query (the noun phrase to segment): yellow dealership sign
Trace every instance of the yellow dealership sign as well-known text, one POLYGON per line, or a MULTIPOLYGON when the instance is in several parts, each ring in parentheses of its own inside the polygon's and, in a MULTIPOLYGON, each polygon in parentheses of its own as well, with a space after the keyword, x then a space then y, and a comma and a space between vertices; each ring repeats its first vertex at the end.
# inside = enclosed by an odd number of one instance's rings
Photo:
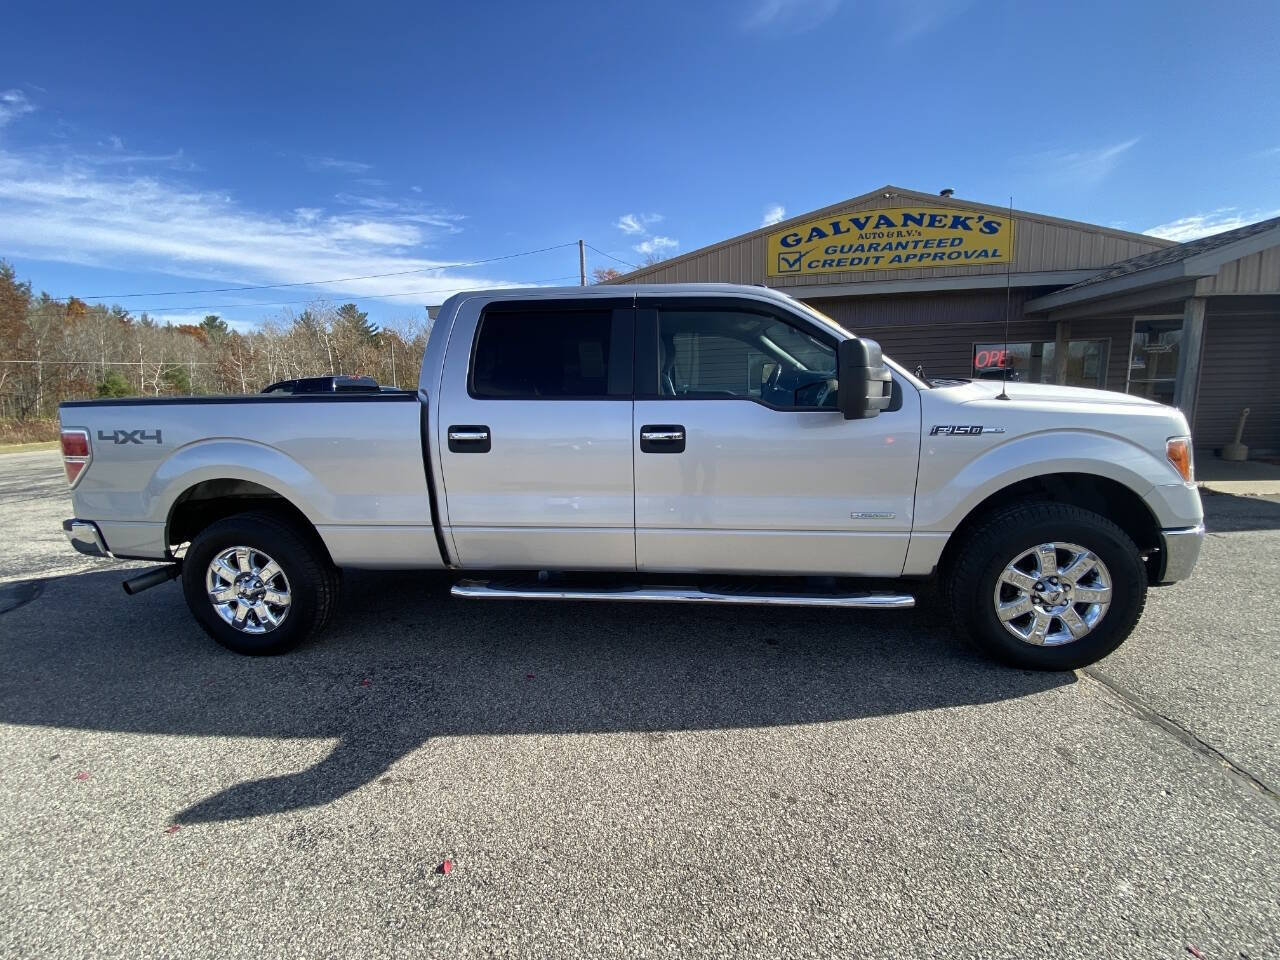
POLYGON ((949 207, 901 207, 847 213, 799 224, 767 236, 767 275, 772 276, 795 276, 890 269, 947 267, 1009 262, 1013 255, 1013 225, 1007 216, 949 207))

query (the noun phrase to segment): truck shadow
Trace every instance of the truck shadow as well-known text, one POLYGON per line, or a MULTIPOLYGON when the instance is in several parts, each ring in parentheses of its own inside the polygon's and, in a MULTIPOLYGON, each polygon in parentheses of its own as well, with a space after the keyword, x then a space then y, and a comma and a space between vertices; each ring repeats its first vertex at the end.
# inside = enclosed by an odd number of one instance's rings
POLYGON ((0 680, 0 722, 85 730, 219 737, 336 738, 332 753, 308 769, 229 785, 173 816, 177 823, 225 821, 324 805, 377 779, 396 761, 435 737, 514 734, 641 733, 819 723, 993 702, 1032 695, 1074 682, 1074 675, 1024 672, 992 664, 950 636, 930 596, 913 612, 873 612, 590 603, 466 602, 448 597, 449 580, 433 575, 348 573, 342 611, 324 637, 282 658, 246 659, 219 648, 193 624, 177 586, 165 586, 130 599, 120 593, 120 571, 81 574, 40 581, 28 602, 0 616, 0 638, 7 668, 0 680))
POLYGON ((1258 496, 1237 495, 1202 489, 1201 494, 1206 516, 1206 526, 1211 533, 1221 533, 1280 529, 1280 500, 1258 496))

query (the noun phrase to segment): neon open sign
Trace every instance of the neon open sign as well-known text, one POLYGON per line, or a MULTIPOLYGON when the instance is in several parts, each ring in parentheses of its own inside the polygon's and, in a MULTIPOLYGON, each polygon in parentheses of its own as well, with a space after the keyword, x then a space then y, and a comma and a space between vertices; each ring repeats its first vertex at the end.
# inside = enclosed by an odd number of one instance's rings
POLYGON ((1005 368, 1008 364, 1008 355, 1006 349, 977 349, 975 352, 974 365, 976 369, 1005 368))

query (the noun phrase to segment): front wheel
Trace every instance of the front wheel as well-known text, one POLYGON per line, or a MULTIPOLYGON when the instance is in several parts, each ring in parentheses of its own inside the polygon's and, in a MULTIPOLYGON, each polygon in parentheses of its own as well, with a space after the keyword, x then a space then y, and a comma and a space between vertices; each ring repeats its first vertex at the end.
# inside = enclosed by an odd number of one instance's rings
POLYGON ((232 516, 210 525, 192 541, 183 560, 182 583, 187 604, 199 624, 219 643, 239 654, 270 655, 287 651, 324 626, 333 610, 338 588, 338 574, 318 543, 276 515, 255 513, 232 516))
POLYGON ((957 628, 993 655, 1016 666, 1034 669, 1067 670, 1089 665, 1114 651, 1131 633, 1144 607, 1148 575, 1136 545, 1115 523, 1095 513, 1072 505, 1049 502, 1019 503, 994 511, 965 535, 946 574, 945 590, 957 628))

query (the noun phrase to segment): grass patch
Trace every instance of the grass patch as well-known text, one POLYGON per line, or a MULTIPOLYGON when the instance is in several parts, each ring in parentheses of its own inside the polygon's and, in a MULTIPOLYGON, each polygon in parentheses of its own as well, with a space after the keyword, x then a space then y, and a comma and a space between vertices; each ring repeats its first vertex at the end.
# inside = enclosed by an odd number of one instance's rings
POLYGON ((59 438, 59 423, 56 418, 19 420, 11 419, 0 419, 0 445, 11 444, 25 444, 57 442, 59 438))

